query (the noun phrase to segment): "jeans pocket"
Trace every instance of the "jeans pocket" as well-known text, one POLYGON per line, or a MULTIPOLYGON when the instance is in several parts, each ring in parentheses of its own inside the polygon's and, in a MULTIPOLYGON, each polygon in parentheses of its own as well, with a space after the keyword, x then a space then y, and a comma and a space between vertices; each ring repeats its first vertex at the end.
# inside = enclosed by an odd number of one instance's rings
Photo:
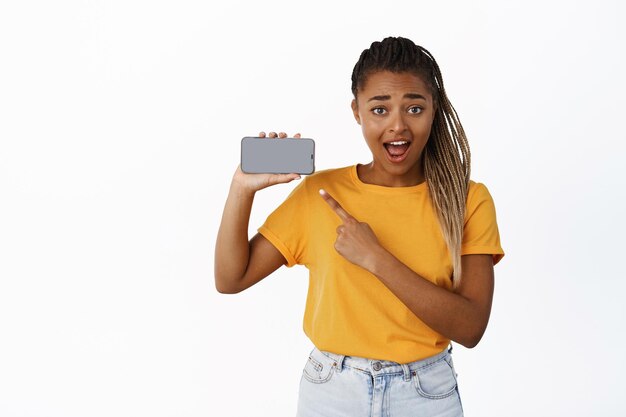
POLYGON ((456 374, 450 362, 445 357, 427 366, 415 370, 413 378, 414 386, 419 395, 431 399, 440 399, 445 398, 453 394, 457 387, 456 374))
POLYGON ((311 351, 303 370, 303 376, 310 382, 319 384, 328 382, 332 377, 335 370, 334 361, 322 353, 316 348, 311 351))

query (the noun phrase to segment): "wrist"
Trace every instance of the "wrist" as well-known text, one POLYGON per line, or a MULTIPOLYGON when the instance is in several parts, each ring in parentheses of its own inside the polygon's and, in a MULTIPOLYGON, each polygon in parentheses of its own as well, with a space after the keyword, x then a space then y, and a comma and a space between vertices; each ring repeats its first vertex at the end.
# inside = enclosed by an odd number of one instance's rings
POLYGON ((380 275, 381 271, 384 271, 391 255, 384 247, 378 246, 371 254, 367 262, 367 270, 376 276, 380 275))
POLYGON ((248 187, 234 179, 231 184, 230 193, 235 196, 241 198, 253 198, 257 190, 248 187))

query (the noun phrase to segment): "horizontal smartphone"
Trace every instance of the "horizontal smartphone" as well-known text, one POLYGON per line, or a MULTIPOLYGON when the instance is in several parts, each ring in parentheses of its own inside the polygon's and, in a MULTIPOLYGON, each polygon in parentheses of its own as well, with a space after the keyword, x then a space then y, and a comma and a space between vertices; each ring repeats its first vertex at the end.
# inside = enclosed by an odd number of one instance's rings
POLYGON ((315 171, 314 162, 315 144, 313 139, 299 138, 272 138, 244 137, 241 142, 241 168, 244 173, 288 173, 311 174, 315 171))

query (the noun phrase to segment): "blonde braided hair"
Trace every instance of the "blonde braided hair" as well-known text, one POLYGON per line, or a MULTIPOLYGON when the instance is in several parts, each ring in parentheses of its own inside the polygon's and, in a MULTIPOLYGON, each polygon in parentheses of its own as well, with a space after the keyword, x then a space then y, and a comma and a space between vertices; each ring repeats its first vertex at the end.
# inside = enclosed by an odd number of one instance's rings
POLYGON ((440 70, 433 56, 427 50, 408 39, 400 37, 387 37, 383 41, 371 43, 371 47, 363 51, 352 73, 352 91, 356 99, 358 89, 364 86, 369 75, 377 71, 409 72, 418 76, 428 85, 434 100, 435 112, 430 135, 424 151, 424 174, 428 184, 429 194, 440 224, 443 237, 450 253, 453 269, 453 289, 457 289, 462 278, 461 251, 466 203, 471 171, 471 155, 468 141, 457 113, 446 95, 440 70))

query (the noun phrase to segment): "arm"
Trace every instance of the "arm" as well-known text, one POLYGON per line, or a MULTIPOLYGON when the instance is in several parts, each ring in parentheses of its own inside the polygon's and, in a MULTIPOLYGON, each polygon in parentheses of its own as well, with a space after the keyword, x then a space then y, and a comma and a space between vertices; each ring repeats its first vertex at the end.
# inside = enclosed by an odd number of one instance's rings
POLYGON ((214 271, 216 288, 218 292, 231 294, 240 292, 255 284, 276 270, 285 262, 284 258, 276 248, 258 233, 248 243, 248 225, 254 194, 247 192, 232 184, 225 206, 215 248, 215 260, 214 271))
POLYGON ((321 190, 321 195, 342 220, 343 224, 337 228, 338 235, 335 244, 336 251, 349 261, 367 270, 376 276, 422 321, 440 334, 469 348, 476 346, 485 331, 490 314, 494 284, 493 261, 492 255, 462 255, 463 278, 456 294, 432 283, 413 271, 380 245, 373 231, 367 223, 360 222, 346 212, 332 196, 321 190))
MULTIPOLYGON (((248 241, 248 226, 252 204, 256 192, 271 185, 288 182, 300 177, 296 174, 244 174, 239 166, 234 175, 224 209, 216 241, 214 266, 215 284, 217 291, 221 293, 238 293, 257 283, 287 262, 282 254, 266 239, 258 234, 248 241)), ((287 137, 284 133, 278 135, 270 133, 270 138, 287 137)), ((261 132, 260 136, 264 138, 265 134, 261 132)))
POLYGON ((463 277, 457 292, 451 292, 430 282, 413 271, 387 251, 382 248, 372 259, 370 270, 418 317, 431 328, 448 338, 469 348, 475 347, 482 337, 487 326, 491 309, 494 285, 493 259, 492 255, 486 254, 462 256, 462 269, 463 277))

